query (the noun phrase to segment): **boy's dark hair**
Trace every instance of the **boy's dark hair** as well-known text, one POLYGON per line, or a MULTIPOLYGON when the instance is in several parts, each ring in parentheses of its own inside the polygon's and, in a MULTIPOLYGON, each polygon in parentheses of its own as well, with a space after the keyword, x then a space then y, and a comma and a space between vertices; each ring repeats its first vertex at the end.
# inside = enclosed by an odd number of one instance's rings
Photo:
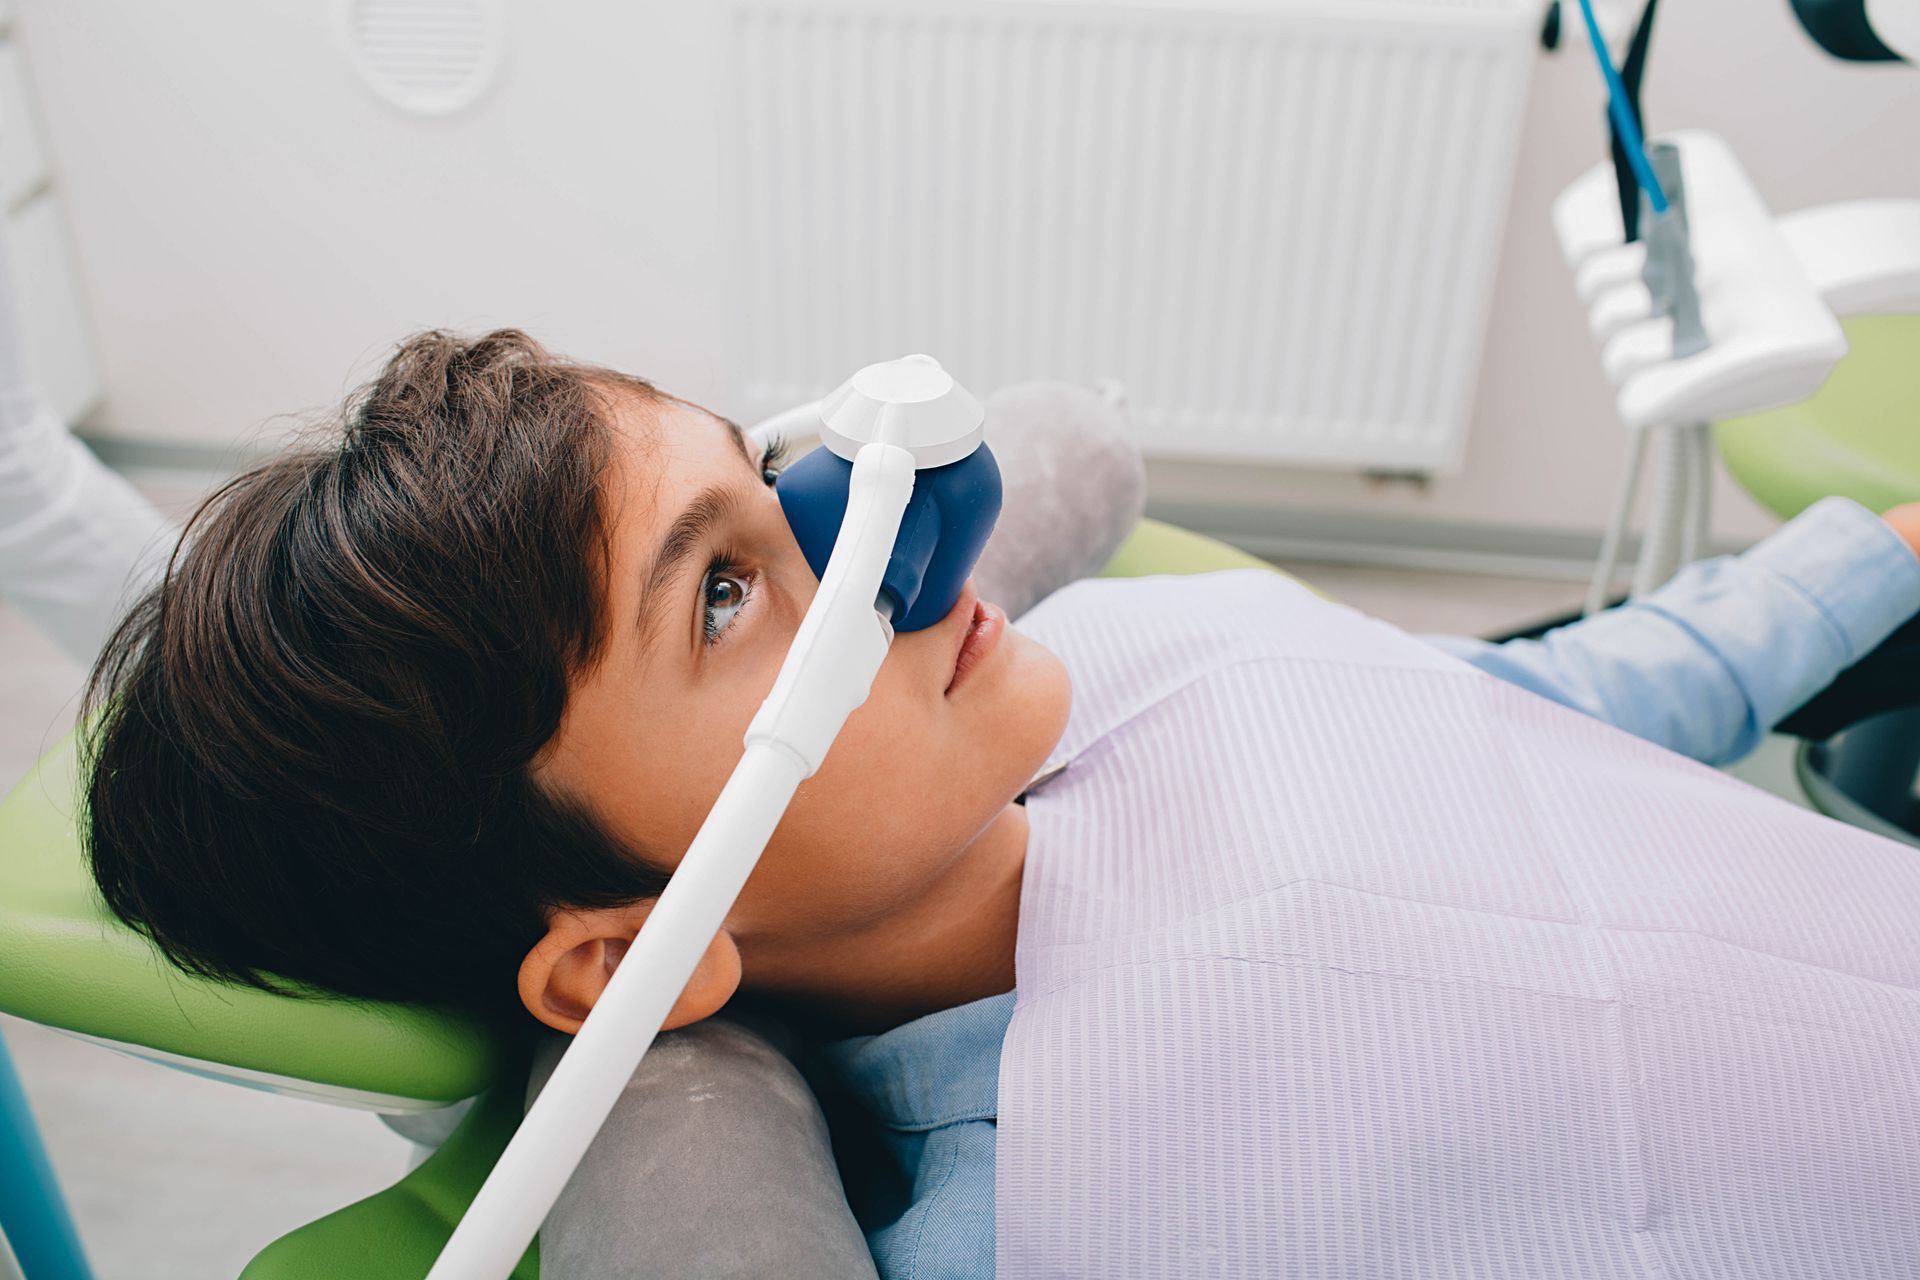
POLYGON ((472 340, 432 331, 404 342, 375 381, 350 400, 337 441, 286 453, 224 485, 197 513, 165 577, 122 622, 95 667, 87 691, 88 858, 107 905, 186 971, 280 990, 285 979, 357 997, 447 1004, 499 1019, 517 1008, 516 970, 545 929, 544 908, 610 906, 658 895, 666 881, 577 804, 541 785, 528 766, 559 726, 570 675, 590 667, 602 649, 602 591, 610 548, 599 488, 613 445, 610 408, 621 399, 665 400, 642 380, 555 358, 520 331, 502 330, 472 340))

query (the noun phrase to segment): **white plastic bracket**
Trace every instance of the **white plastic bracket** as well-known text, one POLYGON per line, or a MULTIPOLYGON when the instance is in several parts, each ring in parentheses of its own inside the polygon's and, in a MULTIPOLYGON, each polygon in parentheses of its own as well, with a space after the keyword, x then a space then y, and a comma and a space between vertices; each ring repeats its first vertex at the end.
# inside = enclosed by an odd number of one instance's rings
POLYGON ((1638 428, 1706 422, 1790 404, 1818 389, 1847 348, 1837 320, 1731 150, 1717 136, 1698 130, 1673 134, 1686 174, 1696 286, 1708 348, 1680 359, 1672 355, 1671 321, 1654 313, 1645 285, 1631 269, 1637 253, 1623 242, 1613 167, 1599 164, 1571 184, 1554 205, 1554 224, 1596 337, 1604 343, 1602 365, 1619 389, 1618 410, 1623 423, 1638 428))

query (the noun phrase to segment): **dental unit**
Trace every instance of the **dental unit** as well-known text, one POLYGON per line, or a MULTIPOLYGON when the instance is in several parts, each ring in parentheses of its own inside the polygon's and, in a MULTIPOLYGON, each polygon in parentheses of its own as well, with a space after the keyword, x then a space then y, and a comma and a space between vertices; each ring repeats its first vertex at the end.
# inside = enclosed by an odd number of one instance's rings
POLYGON ((742 889, 799 785, 819 768, 846 719, 866 699, 895 633, 922 629, 944 618, 957 600, 1000 511, 999 471, 983 438, 984 408, 930 356, 913 355, 865 367, 819 404, 790 411, 768 425, 774 430, 816 430, 823 445, 783 471, 776 486, 778 501, 820 584, 770 691, 747 730, 741 759, 609 984, 429 1273, 430 1280, 497 1280, 507 1276, 528 1246, 653 1040, 742 889))
MULTIPOLYGON (((1817 393, 1849 349, 1839 314, 1906 308, 1920 257, 1915 205, 1909 201, 1858 201, 1775 217, 1730 146, 1700 129, 1643 138, 1634 88, 1614 67, 1591 0, 1578 3, 1606 91, 1616 150, 1626 164, 1601 163, 1574 181, 1555 202, 1552 220, 1588 320, 1627 435, 1626 465, 1583 607, 1590 615, 1610 604, 1644 470, 1651 470, 1651 492, 1630 594, 1646 594, 1705 551, 1711 524, 1713 425, 1798 403, 1817 393)), ((1795 0, 1794 11, 1823 47, 1841 57, 1890 59, 1920 24, 1920 5, 1907 0, 1795 0)), ((1641 7, 1637 42, 1645 43, 1655 5, 1641 7)))

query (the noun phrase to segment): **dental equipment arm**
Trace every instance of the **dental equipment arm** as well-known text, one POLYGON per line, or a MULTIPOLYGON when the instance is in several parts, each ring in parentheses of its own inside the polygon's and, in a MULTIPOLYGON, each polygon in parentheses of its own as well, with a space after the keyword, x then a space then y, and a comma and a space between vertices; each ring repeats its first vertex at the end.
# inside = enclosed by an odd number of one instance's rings
MULTIPOLYGON (((746 732, 743 756, 619 967, 431 1270, 428 1280, 504 1280, 530 1243, 723 923, 800 783, 817 770, 845 721, 865 699, 888 650, 895 623, 904 631, 919 612, 945 617, 998 512, 997 472, 981 442, 982 407, 928 357, 913 356, 864 369, 820 405, 821 436, 833 452, 808 472, 831 470, 851 453, 841 517, 832 496, 780 496, 803 544, 831 524, 831 547, 818 588, 772 688, 746 732), (991 493, 968 503, 914 502, 916 468, 991 472, 991 493), (928 571, 945 541, 944 573, 928 571)), ((788 469, 800 473, 816 454, 788 469)))

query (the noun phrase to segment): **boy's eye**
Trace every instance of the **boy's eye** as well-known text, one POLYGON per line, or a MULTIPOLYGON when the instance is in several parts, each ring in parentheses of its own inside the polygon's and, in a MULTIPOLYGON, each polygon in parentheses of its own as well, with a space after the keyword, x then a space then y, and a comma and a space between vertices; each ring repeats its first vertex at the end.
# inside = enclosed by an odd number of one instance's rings
POLYGON ((710 570, 703 582, 703 630, 706 643, 710 645, 716 642, 730 625, 749 595, 749 586, 745 579, 734 574, 718 570, 710 570))

